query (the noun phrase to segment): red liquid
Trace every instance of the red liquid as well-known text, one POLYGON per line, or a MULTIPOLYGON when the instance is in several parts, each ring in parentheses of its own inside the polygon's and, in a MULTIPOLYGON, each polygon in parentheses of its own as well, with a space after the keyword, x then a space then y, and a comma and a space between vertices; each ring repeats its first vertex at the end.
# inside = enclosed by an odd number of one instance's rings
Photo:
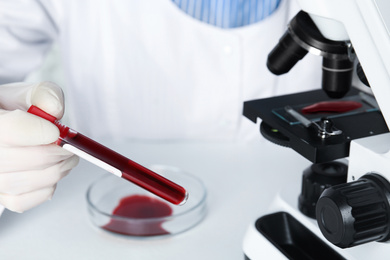
MULTIPOLYGON (((134 219, 143 219, 164 217, 172 215, 173 210, 167 203, 151 197, 142 195, 133 195, 121 199, 118 206, 114 210, 112 214, 118 216, 126 217, 134 219)), ((101 228, 113 232, 126 235, 141 236, 146 236, 165 235, 170 233, 162 227, 163 221, 142 221, 132 220, 112 219, 109 223, 101 228)))
POLYGON ((302 108, 301 112, 307 114, 318 113, 342 113, 346 112, 362 107, 362 104, 358 102, 354 101, 326 101, 322 102, 319 102, 302 108))
POLYGON ((169 180, 146 168, 95 141, 75 131, 57 121, 57 119, 39 108, 35 106, 31 106, 28 111, 28 112, 43 118, 55 124, 60 129, 60 136, 56 143, 61 147, 67 144, 73 146, 121 171, 122 175, 121 177, 131 182, 176 205, 184 203, 187 198, 187 193, 184 188, 169 180))
POLYGON ((68 130, 61 130, 61 135, 59 139, 61 140, 60 147, 67 143, 114 167, 122 172, 122 178, 123 178, 141 187, 166 200, 176 205, 182 203, 186 198, 186 191, 184 188, 135 162, 85 136, 66 127, 68 130))

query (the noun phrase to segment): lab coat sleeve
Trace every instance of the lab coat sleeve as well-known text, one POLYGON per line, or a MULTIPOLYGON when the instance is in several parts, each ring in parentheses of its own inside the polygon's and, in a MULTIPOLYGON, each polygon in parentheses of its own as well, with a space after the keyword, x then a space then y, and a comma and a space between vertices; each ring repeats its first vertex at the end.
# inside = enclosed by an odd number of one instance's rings
POLYGON ((42 62, 46 53, 57 36, 59 32, 58 19, 55 12, 55 6, 56 0, 49 1, 41 0, 0 0, 0 84, 23 81, 28 74, 39 66, 42 62))

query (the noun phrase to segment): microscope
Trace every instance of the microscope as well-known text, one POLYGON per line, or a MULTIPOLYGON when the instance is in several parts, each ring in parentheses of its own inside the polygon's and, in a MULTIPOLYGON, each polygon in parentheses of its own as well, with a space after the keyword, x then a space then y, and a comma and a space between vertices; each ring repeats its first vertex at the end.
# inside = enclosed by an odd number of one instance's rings
POLYGON ((268 56, 267 66, 272 73, 279 75, 286 73, 308 53, 322 56, 322 89, 244 102, 243 115, 255 122, 261 118, 260 131, 265 138, 277 144, 290 147, 313 163, 304 170, 300 190, 287 187, 281 190, 266 213, 250 224, 243 241, 243 250, 246 259, 377 259, 390 257, 390 137, 388 126, 390 122, 390 29, 390 0, 297 0, 302 9, 290 22, 286 32, 268 56), (363 91, 352 86, 352 74, 357 74, 362 82, 369 87, 371 91, 363 91))

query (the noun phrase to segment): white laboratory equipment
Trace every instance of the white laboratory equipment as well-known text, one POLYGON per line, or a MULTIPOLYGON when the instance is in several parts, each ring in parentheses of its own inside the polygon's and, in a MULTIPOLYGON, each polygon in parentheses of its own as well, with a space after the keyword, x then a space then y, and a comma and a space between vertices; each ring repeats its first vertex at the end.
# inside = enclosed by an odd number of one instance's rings
POLYGON ((287 30, 269 56, 267 65, 270 71, 277 75, 285 74, 308 53, 322 56, 322 90, 318 90, 244 102, 244 115, 255 122, 261 118, 261 133, 272 142, 290 147, 313 163, 303 173, 300 187, 289 185, 283 189, 270 205, 268 211, 250 224, 243 242, 243 249, 246 259, 379 259, 390 256, 390 159, 390 135, 387 128, 390 123, 390 33, 390 2, 385 0, 297 0, 302 10, 290 21, 287 30), (308 115, 300 111, 309 104, 334 106, 348 103, 360 103, 359 108, 343 111, 324 111, 308 115), (354 75, 359 76, 360 80, 370 87, 357 88, 353 82, 354 75))

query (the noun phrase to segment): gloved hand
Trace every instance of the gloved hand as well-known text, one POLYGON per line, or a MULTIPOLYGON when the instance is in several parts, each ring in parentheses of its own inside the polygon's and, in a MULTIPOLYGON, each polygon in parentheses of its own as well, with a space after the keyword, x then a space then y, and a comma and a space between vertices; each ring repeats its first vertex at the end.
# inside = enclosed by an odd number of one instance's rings
POLYGON ((26 112, 31 105, 35 105, 50 114, 59 118, 63 117, 64 107, 63 93, 60 87, 50 82, 43 82, 37 84, 19 83, 0 85, 0 203, 11 211, 22 212, 40 204, 52 197, 58 181, 68 174, 71 169, 77 165, 78 157, 54 144, 60 135, 57 127, 48 121, 26 112))

